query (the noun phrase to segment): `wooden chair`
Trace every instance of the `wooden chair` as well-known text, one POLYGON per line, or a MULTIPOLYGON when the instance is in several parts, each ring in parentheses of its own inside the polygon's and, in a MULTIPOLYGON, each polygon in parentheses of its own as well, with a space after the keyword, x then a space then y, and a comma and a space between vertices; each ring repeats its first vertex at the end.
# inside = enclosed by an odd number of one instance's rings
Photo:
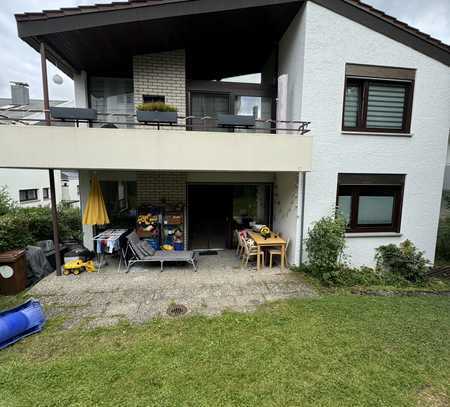
MULTIPOLYGON (((270 269, 272 269, 273 257, 274 256, 279 255, 281 259, 281 249, 277 248, 273 248, 269 250, 270 260, 269 259, 270 265, 270 269)), ((289 248, 290 239, 287 239, 285 249, 285 267, 288 268, 287 254, 288 246, 289 248)))
POLYGON ((236 247, 236 252, 235 252, 237 256, 241 257, 241 253, 243 248, 242 249, 242 245, 240 233, 238 229, 235 229, 234 233, 237 244, 236 247))
MULTIPOLYGON (((250 257, 257 257, 258 255, 257 246, 255 245, 249 245, 249 244, 246 239, 242 237, 243 244, 244 248, 244 250, 242 258, 242 264, 243 266, 245 262, 245 266, 248 267, 248 260, 249 262, 250 257)), ((261 250, 260 254, 261 258, 261 264, 264 265, 264 252, 261 250)))
POLYGON ((234 232, 236 233, 236 237, 238 242, 236 250, 236 256, 237 254, 240 259, 243 256, 244 252, 244 242, 247 235, 245 231, 241 231, 237 230, 234 232))

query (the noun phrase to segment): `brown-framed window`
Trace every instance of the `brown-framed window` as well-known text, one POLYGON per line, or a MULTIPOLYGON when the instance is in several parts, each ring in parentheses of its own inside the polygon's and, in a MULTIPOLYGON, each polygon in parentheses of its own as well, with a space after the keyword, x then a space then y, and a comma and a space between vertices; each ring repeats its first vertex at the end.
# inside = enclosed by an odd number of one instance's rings
POLYGON ((28 189, 26 190, 19 190, 19 201, 22 202, 30 201, 34 201, 38 199, 38 190, 36 189, 28 189))
POLYGON ((376 232, 400 232, 403 198, 404 176, 374 175, 340 174, 339 179, 337 198, 337 208, 339 213, 343 215, 347 222, 347 231, 351 233, 376 232))
POLYGON ((388 132, 409 133, 410 129, 413 91, 413 81, 395 81, 347 77, 345 87, 342 129, 346 131, 383 132, 388 132))

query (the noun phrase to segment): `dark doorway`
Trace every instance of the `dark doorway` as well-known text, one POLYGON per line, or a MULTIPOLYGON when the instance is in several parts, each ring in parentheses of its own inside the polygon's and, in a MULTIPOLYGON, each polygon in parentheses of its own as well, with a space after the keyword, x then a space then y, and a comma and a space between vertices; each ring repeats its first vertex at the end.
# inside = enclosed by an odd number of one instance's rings
POLYGON ((188 192, 189 234, 190 249, 223 249, 231 247, 231 226, 233 203, 233 187, 226 185, 188 185, 188 192))
POLYGON ((191 249, 202 249, 206 250, 232 248, 233 244, 233 230, 249 228, 254 224, 265 224, 271 226, 272 214, 272 184, 192 184, 188 186, 189 245, 191 249))

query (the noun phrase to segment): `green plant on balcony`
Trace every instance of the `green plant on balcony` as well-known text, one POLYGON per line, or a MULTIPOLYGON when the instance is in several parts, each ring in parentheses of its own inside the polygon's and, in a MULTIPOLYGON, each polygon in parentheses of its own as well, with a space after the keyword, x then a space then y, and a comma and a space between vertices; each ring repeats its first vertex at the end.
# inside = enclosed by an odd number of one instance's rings
POLYGON ((175 106, 161 102, 146 102, 148 103, 144 103, 137 105, 137 110, 140 111, 163 112, 177 112, 177 108, 175 106))

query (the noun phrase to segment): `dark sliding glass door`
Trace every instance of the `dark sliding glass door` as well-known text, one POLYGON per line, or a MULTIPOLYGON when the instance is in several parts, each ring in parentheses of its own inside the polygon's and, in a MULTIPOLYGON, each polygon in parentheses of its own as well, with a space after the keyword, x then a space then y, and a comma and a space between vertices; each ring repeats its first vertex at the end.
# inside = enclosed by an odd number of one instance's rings
POLYGON ((192 119, 192 130, 207 130, 212 131, 216 126, 216 119, 218 113, 226 114, 230 114, 230 103, 228 94, 202 93, 191 93, 191 115, 197 117, 196 119, 192 119), (199 119, 205 117, 211 117, 211 119, 199 119))

